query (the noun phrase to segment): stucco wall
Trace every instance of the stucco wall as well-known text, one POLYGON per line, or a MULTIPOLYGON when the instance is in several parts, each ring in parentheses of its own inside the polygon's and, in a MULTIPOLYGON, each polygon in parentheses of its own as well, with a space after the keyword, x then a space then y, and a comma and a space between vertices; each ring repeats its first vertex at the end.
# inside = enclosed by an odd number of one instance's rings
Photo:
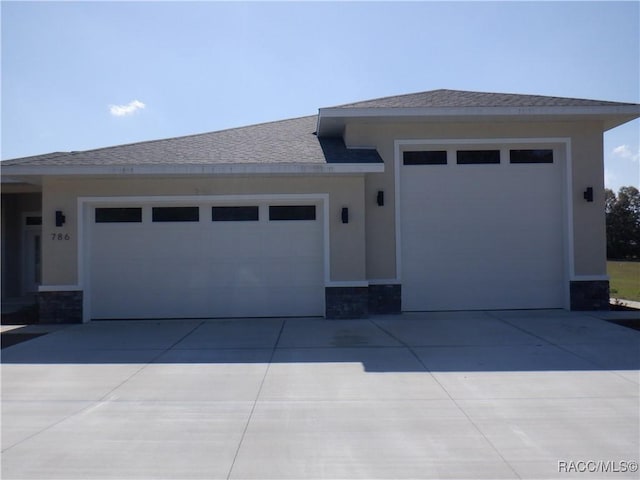
POLYGON ((570 138, 573 221, 573 248, 574 272, 568 272, 568 276, 595 276, 606 275, 606 249, 604 203, 602 125, 596 122, 566 123, 458 123, 454 124, 438 123, 414 123, 396 124, 352 122, 347 124, 345 131, 345 143, 351 147, 371 146, 376 148, 385 162, 385 174, 368 174, 365 184, 365 196, 367 204, 367 274, 369 279, 393 279, 396 275, 395 267, 394 140, 441 139, 570 138), (385 190, 385 207, 375 207, 375 195, 378 190, 385 190), (594 187, 594 202, 588 204, 583 198, 583 191, 589 186, 594 187))
POLYGON ((575 260, 575 275, 579 276, 606 275, 606 227, 604 207, 604 183, 603 138, 602 131, 594 126, 586 126, 572 136, 573 182, 573 216, 575 260), (583 194, 588 186, 593 186, 594 196, 594 202, 585 202, 583 194))
POLYGON ((385 173, 361 175, 330 175, 313 177, 279 176, 256 178, 237 176, 198 179, 186 178, 169 178, 161 179, 117 177, 98 179, 46 179, 43 186, 43 284, 48 285, 77 285, 77 197, 84 196, 222 195, 241 194, 323 193, 330 194, 331 281, 391 280, 396 278, 394 140, 443 139, 550 138, 570 138, 572 199, 573 257, 573 272, 567 272, 567 276, 600 276, 606 274, 606 247, 604 209, 602 126, 598 123, 426 123, 385 124, 355 122, 347 125, 345 135, 346 145, 357 147, 375 147, 385 162, 385 173), (68 218, 65 227, 54 227, 55 210, 62 210, 68 218), (594 188, 594 203, 586 203, 582 196, 588 185, 594 188), (350 221, 345 226, 340 220, 341 207, 349 207, 350 221), (376 205, 376 193, 384 190, 384 206, 376 205), (69 234, 69 240, 54 240, 52 233, 69 234))
POLYGON ((257 178, 244 177, 178 178, 150 179, 124 177, 95 179, 46 179, 43 186, 43 285, 76 285, 78 281, 78 263, 77 259, 78 237, 78 197, 139 196, 278 194, 329 194, 330 262, 331 282, 366 280, 365 255, 364 176, 323 176, 311 178, 278 176, 257 178), (67 217, 64 227, 55 227, 55 210, 62 210, 67 217), (349 224, 343 224, 340 218, 341 207, 349 207, 349 224))

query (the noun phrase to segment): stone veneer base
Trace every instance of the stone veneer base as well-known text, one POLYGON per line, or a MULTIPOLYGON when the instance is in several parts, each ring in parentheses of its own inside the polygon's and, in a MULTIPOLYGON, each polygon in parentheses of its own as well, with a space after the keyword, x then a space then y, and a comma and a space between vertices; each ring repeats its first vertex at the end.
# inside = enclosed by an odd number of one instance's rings
POLYGON ((347 319, 366 318, 368 315, 369 287, 325 287, 325 317, 328 319, 347 319))
POLYGON ((83 291, 46 291, 38 293, 39 323, 82 323, 82 315, 83 291))
MULTIPOLYGON (((371 285, 367 287, 325 287, 325 316, 329 319, 346 319, 365 318, 370 314, 392 314, 401 312, 401 285, 397 284, 371 285)), ((46 291, 38 293, 39 323, 82 323, 82 313, 83 291, 46 291)), ((605 280, 593 281, 570 281, 570 305, 572 311, 609 310, 609 282, 605 280)))
POLYGON ((401 312, 401 284, 382 284, 365 287, 325 287, 325 318, 330 319, 348 319, 365 318, 370 314, 393 314, 401 312))
POLYGON ((401 284, 376 284, 368 286, 368 309, 370 314, 394 314, 401 313, 401 284))
POLYGON ((592 310, 609 310, 609 304, 610 300, 609 293, 609 281, 605 280, 597 280, 593 281, 570 281, 570 306, 571 310, 585 311, 592 310))

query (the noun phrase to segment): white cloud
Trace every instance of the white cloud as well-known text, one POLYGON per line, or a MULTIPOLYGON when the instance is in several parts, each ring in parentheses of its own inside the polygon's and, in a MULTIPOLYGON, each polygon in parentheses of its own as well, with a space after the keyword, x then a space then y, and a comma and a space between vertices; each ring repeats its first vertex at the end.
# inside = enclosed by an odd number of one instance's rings
POLYGON ((634 152, 628 145, 624 144, 616 147, 612 150, 613 155, 619 158, 632 160, 637 162, 640 158, 640 149, 634 152))
POLYGON ((132 115, 137 111, 145 108, 145 104, 138 100, 134 100, 125 105, 109 105, 109 110, 111 115, 119 117, 123 116, 132 115))

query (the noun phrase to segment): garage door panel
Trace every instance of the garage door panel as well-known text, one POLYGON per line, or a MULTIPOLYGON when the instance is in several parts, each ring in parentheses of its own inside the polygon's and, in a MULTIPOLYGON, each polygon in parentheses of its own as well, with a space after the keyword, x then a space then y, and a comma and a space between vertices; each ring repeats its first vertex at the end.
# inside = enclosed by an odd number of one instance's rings
POLYGON ((502 308, 550 308, 563 306, 564 295, 563 278, 564 259, 562 182, 563 172, 560 163, 537 165, 514 165, 506 163, 495 165, 401 166, 400 212, 401 218, 402 303, 405 310, 440 310, 502 308))
MULTIPOLYGON (((317 255, 322 244, 322 232, 318 225, 314 225, 317 221, 310 225, 285 225, 293 222, 273 222, 263 232, 260 238, 260 243, 263 250, 271 256, 300 256, 317 255), (313 236, 308 235, 310 230, 315 232, 313 236), (286 231, 286 239, 282 235, 282 231, 286 231)), ((297 223, 308 223, 306 222, 294 222, 297 223)))
POLYGON ((216 311, 220 317, 254 317, 277 316, 292 316, 292 312, 303 312, 298 315, 305 315, 304 311, 323 309, 322 300, 318 296, 316 287, 306 288, 298 287, 293 289, 289 288, 276 288, 264 286, 242 287, 231 287, 213 289, 208 295, 206 311, 216 311))
POLYGON ((323 300, 316 295, 317 290, 312 286, 297 286, 292 288, 275 288, 276 294, 268 297, 268 302, 269 310, 275 312, 279 315, 283 315, 283 310, 284 306, 279 299, 286 297, 293 307, 297 310, 302 311, 306 308, 312 307, 317 310, 322 310, 324 306, 323 300))
MULTIPOLYGON (((556 296, 549 292, 548 283, 535 284, 527 280, 528 284, 526 291, 513 289, 512 281, 506 282, 489 278, 485 279, 480 282, 462 276, 449 280, 455 282, 455 287, 440 289, 434 296, 426 283, 425 289, 418 293, 416 298, 409 297, 408 301, 413 301, 419 308, 403 307, 408 311, 433 310, 487 310, 511 308, 524 309, 547 308, 557 308, 555 307, 541 307, 541 305, 553 305, 559 300, 556 296), (491 283, 494 288, 485 290, 480 301, 475 296, 465 294, 460 292, 473 292, 487 282, 491 283), (427 296, 429 300, 428 306, 420 302, 422 296, 427 296), (505 304, 505 296, 507 296, 508 305, 505 304)), ((448 280, 442 279, 443 284, 448 280)))
MULTIPOLYGON (((130 258, 133 252, 142 251, 150 243, 150 239, 146 238, 145 233, 141 228, 137 227, 126 229, 115 228, 111 230, 106 225, 94 225, 92 230, 91 241, 93 247, 98 251, 103 251, 108 248, 113 249, 112 256, 118 258, 130 258)), ((92 259, 99 262, 103 257, 92 259)))
POLYGON ((265 217, 257 221, 212 221, 206 205, 198 222, 145 222, 130 224, 90 224, 90 261, 91 309, 93 318, 148 318, 282 316, 322 315, 324 310, 324 278, 323 233, 321 217, 311 221, 270 222, 265 217))
POLYGON ((276 258, 266 262, 264 270, 264 279, 267 284, 276 284, 285 285, 291 288, 296 286, 305 287, 310 287, 318 284, 323 281, 321 276, 322 268, 322 259, 317 258, 303 259, 298 259, 295 272, 288 268, 285 262, 286 258, 276 258))
POLYGON ((260 237, 262 236, 260 226, 257 222, 251 222, 251 225, 236 225, 241 222, 217 222, 210 224, 203 234, 203 241, 214 248, 213 255, 217 252, 222 255, 230 251, 240 252, 240 247, 245 247, 248 252, 258 253, 260 245, 260 237), (260 235, 256 234, 260 231, 260 235))
POLYGON ((246 265, 229 261, 230 262, 213 262, 208 266, 209 277, 207 280, 208 284, 215 288, 223 288, 228 286, 239 287, 248 287, 264 283, 261 279, 262 275, 260 271, 260 266, 254 263, 246 265))

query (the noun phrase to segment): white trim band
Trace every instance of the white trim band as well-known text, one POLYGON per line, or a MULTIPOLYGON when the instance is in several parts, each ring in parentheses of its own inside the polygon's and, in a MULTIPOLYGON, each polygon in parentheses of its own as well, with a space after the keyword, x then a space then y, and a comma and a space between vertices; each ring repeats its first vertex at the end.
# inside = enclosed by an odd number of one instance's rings
POLYGON ((594 116, 617 115, 640 115, 640 106, 631 104, 627 105, 567 106, 537 106, 481 107, 406 107, 402 108, 392 107, 355 107, 323 108, 319 109, 319 118, 364 118, 377 117, 381 118, 390 117, 446 117, 463 116, 467 117, 488 116, 516 116, 520 117, 533 116, 594 116))
POLYGON ((83 291, 83 288, 78 285, 42 285, 38 287, 38 292, 55 292, 76 291, 83 291))
POLYGON ((571 276, 570 281, 574 282, 587 281, 608 281, 610 280, 610 276, 606 275, 575 275, 571 276))
POLYGON ((301 175, 316 174, 383 173, 384 169, 384 163, 337 163, 333 164, 270 164, 266 165, 256 164, 188 165, 94 165, 88 166, 56 165, 42 166, 12 165, 3 167, 3 176, 16 177, 38 175, 71 176, 114 175, 165 175, 169 176, 182 175, 232 175, 297 174, 301 175))
POLYGON ((343 287, 347 288, 356 287, 368 287, 370 282, 366 281, 333 281, 325 283, 325 288, 338 288, 343 287))

